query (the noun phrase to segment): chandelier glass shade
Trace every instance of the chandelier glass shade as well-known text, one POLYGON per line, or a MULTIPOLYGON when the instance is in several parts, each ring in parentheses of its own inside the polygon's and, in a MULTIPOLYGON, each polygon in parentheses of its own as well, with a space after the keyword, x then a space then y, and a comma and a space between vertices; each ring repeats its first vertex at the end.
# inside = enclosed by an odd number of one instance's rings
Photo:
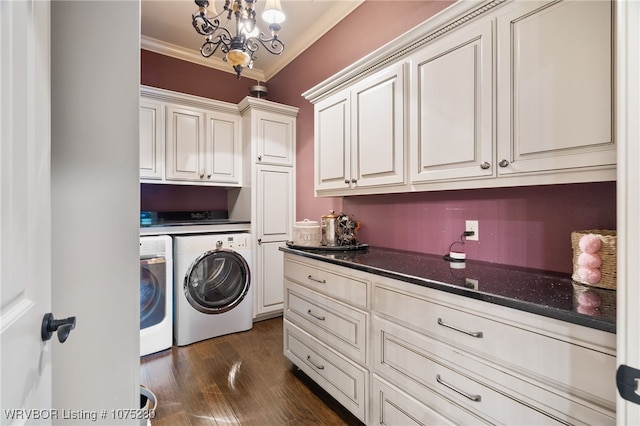
POLYGON ((278 37, 278 33, 285 18, 280 5, 280 0, 267 0, 262 17, 269 24, 270 38, 260 31, 257 27, 255 5, 258 0, 225 0, 223 11, 219 13, 215 10, 215 6, 209 7, 209 0, 194 0, 199 9, 192 16, 192 23, 197 33, 205 36, 205 40, 200 49, 201 54, 205 57, 213 56, 219 49, 224 55, 223 60, 229 63, 234 69, 239 79, 244 68, 253 68, 253 63, 256 58, 255 53, 261 46, 271 54, 280 55, 284 50, 284 45, 278 37), (234 34, 226 26, 235 19, 234 34), (226 21, 223 26, 222 21, 226 21))

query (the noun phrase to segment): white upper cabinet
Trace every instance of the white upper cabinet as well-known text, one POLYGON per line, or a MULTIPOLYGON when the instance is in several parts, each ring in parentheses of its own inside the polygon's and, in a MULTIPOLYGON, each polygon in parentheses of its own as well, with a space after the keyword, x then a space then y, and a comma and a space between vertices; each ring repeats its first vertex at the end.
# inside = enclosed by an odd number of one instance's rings
POLYGON ((315 167, 315 188, 317 192, 323 191, 349 188, 351 179, 351 148, 350 99, 348 90, 333 95, 315 105, 315 127, 314 131, 315 167))
POLYGON ((204 150, 205 142, 204 131, 205 111, 184 107, 168 106, 167 111, 167 155, 166 170, 167 180, 203 181, 205 176, 205 167, 204 150))
POLYGON ((217 112, 217 113, 206 113, 205 146, 205 170, 207 170, 207 179, 214 182, 236 184, 240 183, 242 159, 240 131, 241 125, 241 116, 217 112))
POLYGON ((242 185, 242 153, 241 118, 236 105, 159 89, 143 87, 141 91, 140 124, 140 172, 141 182, 175 184, 206 185, 232 187, 242 185))
POLYGON ((303 94, 315 107, 315 195, 326 196, 606 181, 616 180, 616 147, 613 129, 613 6, 610 0, 538 0, 482 1, 460 0, 425 22, 303 94), (408 71, 405 79, 403 68, 406 64, 408 71))
POLYGON ((580 168, 616 165, 616 148, 613 137, 612 118, 612 67, 612 2, 599 0, 589 1, 574 0, 559 2, 519 2, 508 4, 499 10, 497 19, 498 43, 497 53, 498 115, 498 173, 502 175, 555 170, 560 171, 580 168))
POLYGON ((492 132, 492 22, 480 21, 435 41, 410 57, 410 86, 411 182, 417 182, 491 176, 494 170, 494 146, 492 132))
POLYGON ((256 163, 263 164, 268 164, 289 166, 293 165, 295 150, 295 117, 285 116, 280 114, 267 111, 258 110, 254 112, 256 116, 253 122, 254 127, 252 130, 255 136, 256 150, 257 154, 256 163))
POLYGON ((318 193, 341 195, 363 193, 371 193, 368 189, 406 184, 405 162, 406 156, 404 122, 405 101, 404 64, 398 63, 379 71, 354 85, 319 102, 315 107, 315 188, 318 193))
POLYGON ((140 137, 139 141, 140 149, 140 179, 159 180, 163 178, 164 150, 164 106, 158 102, 143 99, 140 103, 140 137))

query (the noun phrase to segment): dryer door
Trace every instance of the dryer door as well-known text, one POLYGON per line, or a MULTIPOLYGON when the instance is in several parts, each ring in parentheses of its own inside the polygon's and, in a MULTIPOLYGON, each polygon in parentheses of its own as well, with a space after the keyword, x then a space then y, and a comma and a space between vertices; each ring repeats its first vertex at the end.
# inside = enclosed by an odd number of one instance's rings
POLYGON ((185 295, 189 303, 200 312, 208 314, 217 314, 225 312, 237 306, 249 292, 251 277, 249 267, 244 257, 232 250, 224 249, 217 249, 205 253, 198 257, 191 265, 186 274, 183 287, 185 295))
POLYGON ((166 270, 167 266, 165 257, 153 257, 149 258, 141 258, 140 263, 140 329, 146 329, 162 322, 167 314, 165 309, 166 303, 166 270))

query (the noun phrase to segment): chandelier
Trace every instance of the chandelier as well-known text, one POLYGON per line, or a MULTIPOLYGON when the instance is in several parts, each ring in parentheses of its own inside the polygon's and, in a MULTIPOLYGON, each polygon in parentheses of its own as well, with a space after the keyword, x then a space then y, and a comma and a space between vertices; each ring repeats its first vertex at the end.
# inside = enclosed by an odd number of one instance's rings
POLYGON ((261 44, 270 54, 280 55, 283 51, 285 46, 278 37, 278 32, 281 28, 281 23, 285 20, 285 16, 280 7, 280 0, 267 0, 262 17, 269 25, 272 37, 268 38, 257 28, 255 6, 258 0, 225 0, 223 11, 218 14, 213 5, 210 11, 212 15, 208 15, 209 0, 194 0, 199 10, 192 15, 192 24, 196 31, 205 37, 205 41, 199 50, 204 57, 210 57, 219 50, 226 55, 222 59, 232 65, 239 79, 244 68, 253 68, 253 62, 256 58, 255 53, 261 44), (229 24, 235 16, 235 36, 220 21, 226 18, 225 25, 229 24))

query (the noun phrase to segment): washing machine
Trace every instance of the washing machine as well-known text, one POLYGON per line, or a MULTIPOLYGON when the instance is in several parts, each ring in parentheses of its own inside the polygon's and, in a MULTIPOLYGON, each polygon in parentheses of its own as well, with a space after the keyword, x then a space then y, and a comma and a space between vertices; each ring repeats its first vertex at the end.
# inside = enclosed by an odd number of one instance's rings
POLYGON ((176 345, 182 346, 203 340, 251 329, 253 325, 253 307, 251 239, 249 233, 227 233, 225 234, 210 234, 174 236, 174 324, 173 337, 176 345))
POLYGON ((166 235, 140 237, 140 355, 142 356, 168 349, 172 346, 173 324, 173 249, 172 238, 166 235))

